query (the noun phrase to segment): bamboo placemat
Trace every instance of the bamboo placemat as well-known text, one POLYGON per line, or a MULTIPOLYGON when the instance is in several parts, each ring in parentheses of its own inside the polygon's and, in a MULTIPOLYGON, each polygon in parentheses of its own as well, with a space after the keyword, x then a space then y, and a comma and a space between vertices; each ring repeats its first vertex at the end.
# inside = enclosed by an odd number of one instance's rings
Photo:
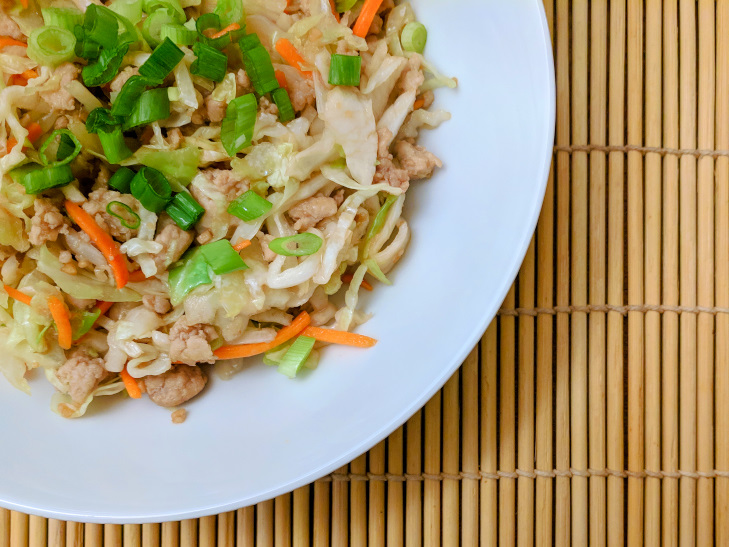
POLYGON ((520 273, 499 314, 465 364, 440 393, 387 440, 327 478, 276 499, 234 512, 188 522, 145 525, 87 525, 49 520, 0 509, 0 547, 57 546, 191 547, 197 545, 281 546, 334 545, 560 545, 729 545, 729 0, 545 0, 554 39, 558 93, 555 161, 539 226, 520 273))

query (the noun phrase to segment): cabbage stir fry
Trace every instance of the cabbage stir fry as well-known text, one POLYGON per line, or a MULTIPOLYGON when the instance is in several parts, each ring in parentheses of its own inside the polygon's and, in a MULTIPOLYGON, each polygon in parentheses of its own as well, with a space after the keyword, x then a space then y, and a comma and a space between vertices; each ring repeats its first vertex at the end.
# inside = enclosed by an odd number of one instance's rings
POLYGON ((328 343, 370 348, 376 340, 350 332, 369 318, 357 308, 361 289, 372 290, 374 282, 389 284, 388 275, 406 250, 411 231, 401 213, 410 181, 429 178, 442 161, 416 143, 422 128, 433 129, 451 116, 432 107, 435 88, 456 86, 456 81, 442 75, 422 57, 428 34, 408 3, 395 4, 390 0, 151 0, 2 0, 0 15, 0 272, 4 289, 0 289, 0 370, 15 387, 29 393, 28 372, 39 367, 57 390, 51 409, 67 418, 82 416, 95 397, 125 392, 134 399, 146 395, 159 406, 176 407, 198 394, 208 381, 201 364, 212 363, 223 376, 236 372, 244 358, 260 355, 287 377, 317 365, 320 348, 328 343))

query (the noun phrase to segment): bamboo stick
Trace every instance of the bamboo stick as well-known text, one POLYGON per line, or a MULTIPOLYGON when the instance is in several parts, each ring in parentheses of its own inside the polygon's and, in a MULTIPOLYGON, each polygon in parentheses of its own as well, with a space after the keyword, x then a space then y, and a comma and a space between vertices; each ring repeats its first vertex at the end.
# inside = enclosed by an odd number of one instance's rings
MULTIPOLYGON (((367 545, 367 491, 365 482, 356 480, 349 483, 350 495, 350 537, 349 544, 353 547, 363 547, 367 545)), ((367 455, 364 454, 351 462, 350 467, 351 472, 358 475, 365 474, 367 470, 367 455)))
MULTIPOLYGON (((123 524, 123 547, 139 547, 141 544, 141 525, 133 524, 123 524)), ((75 531, 74 523, 68 522, 66 534, 67 547, 73 547, 69 539, 74 535, 75 531)), ((197 540, 195 544, 197 546, 197 540)))
POLYGON ((256 547, 274 547, 274 500, 267 500, 256 505, 256 547))
MULTIPOLYGON (((480 432, 481 441, 480 458, 480 468, 483 473, 494 474, 498 468, 498 450, 497 446, 498 418, 498 406, 497 402, 499 391, 497 376, 498 364, 498 320, 494 320, 488 328, 481 341, 482 364, 480 381, 481 393, 481 414, 482 418, 480 432)), ((498 485, 499 481, 493 478, 488 478, 481 482, 480 509, 480 531, 481 547, 496 547, 498 543, 498 485)))
POLYGON ((235 543, 235 512, 228 512, 217 515, 217 547, 234 547, 235 543))
POLYGON ((197 547, 198 543, 198 519, 187 519, 180 522, 180 547, 197 547))
MULTIPOLYGON (((725 314, 718 314, 716 320, 715 420, 716 463, 716 469, 729 471, 729 317, 725 314)), ((716 222, 715 251, 715 281, 716 285, 715 300, 717 306, 729 306, 729 160, 725 158, 716 158, 716 192, 715 215, 716 222)), ((716 91, 716 147, 720 149, 729 149, 729 126, 726 122, 729 118, 729 0, 719 0, 717 4, 716 91)), ((715 508, 716 544, 721 545, 729 544, 729 477, 716 477, 716 504, 715 508)))
MULTIPOLYGON (((682 471, 696 471, 696 337, 697 317, 692 314, 682 314, 680 318, 681 343, 679 356, 680 360, 680 437, 679 464, 682 471)), ((680 146, 695 149, 697 142, 697 103, 696 0, 681 0, 679 4, 680 92, 680 146)), ((689 156, 682 156, 679 161, 680 179, 680 304, 687 306, 695 306, 697 302, 697 281, 696 272, 697 250, 697 204, 696 159, 689 156)), ((684 547, 695 544, 696 484, 694 479, 684 476, 679 481, 679 545, 684 547)))
MULTIPOLYGON (((349 492, 348 483, 343 481, 334 481, 332 487, 332 544, 337 545, 343 545, 348 544, 349 540, 349 492)), ((349 471, 348 466, 344 466, 336 471, 339 473, 346 473, 349 471)))
POLYGON ((318 481, 314 486, 314 507, 313 534, 313 543, 315 547, 323 547, 329 545, 330 531, 330 483, 318 481))
MULTIPOLYGON (((387 543, 388 547, 398 547, 404 545, 404 508, 403 504, 404 490, 404 483, 397 481, 392 481, 387 483, 387 518, 386 522, 387 530, 387 543)), ((402 476, 404 472, 404 459, 403 450, 404 428, 400 427, 387 439, 388 463, 388 472, 394 475, 402 476)))
POLYGON ((277 547, 290 547, 291 543, 291 494, 279 495, 274 501, 275 513, 274 524, 274 542, 277 547))
POLYGON ((252 506, 237 509, 236 514, 236 547, 254 547, 255 543, 255 508, 252 506))
POLYGON ((309 547, 310 541, 310 486, 304 486, 294 491, 293 496, 293 547, 309 547))
MULTIPOLYGON (((661 157, 656 154, 647 154, 645 161, 645 303, 657 305, 661 303, 661 214, 662 200, 661 157)), ((660 374, 661 358, 660 315, 656 312, 648 312, 645 317, 645 464, 648 469, 660 469, 661 456, 660 437, 661 414, 660 401, 660 374)), ((661 95, 662 77, 662 0, 650 0, 646 7, 646 48, 645 131, 646 147, 660 147, 662 139, 662 99, 661 95)), ((645 481, 645 546, 660 546, 661 480, 649 477, 645 481)))
MULTIPOLYGON (((379 480, 369 481, 369 490, 368 503, 369 507, 368 520, 368 543, 369 547, 384 547, 385 543, 385 483, 379 480)), ((370 450, 369 455, 369 468, 370 472, 376 475, 383 475, 385 472, 385 445, 386 441, 383 440, 370 450)))
POLYGON ((66 522, 54 519, 49 519, 48 524, 48 543, 49 547, 64 547, 66 544, 66 522))
MULTIPOLYGON (((443 455, 442 469, 445 474, 458 475, 460 466, 460 453, 459 449, 460 431, 460 417, 459 388, 460 374, 458 370, 445 385, 442 396, 443 406, 443 441, 442 445, 443 455)), ((459 480, 444 478, 442 485, 442 546, 458 546, 460 537, 459 480)))
MULTIPOLYGON (((669 473, 675 473, 678 469, 678 362, 679 340, 679 315, 672 312, 663 313, 662 323, 662 469, 669 473)), ((662 301, 668 305, 679 305, 679 216, 678 157, 667 155, 663 161, 663 266, 662 301)), ((663 136, 663 146, 679 146, 678 15, 676 3, 665 3, 664 8, 664 33, 663 136)), ((668 547, 675 547, 678 543, 678 480, 673 478, 665 478, 662 482, 662 534, 663 544, 668 547)))
MULTIPOLYGON (((29 547, 46 547, 48 542, 47 533, 47 520, 42 517, 31 515, 29 519, 29 547)), ((98 538, 94 537, 87 538, 85 541, 85 546, 97 547, 101 547, 102 543, 101 533, 98 538)), ((87 531, 94 530, 95 527, 103 531, 102 525, 87 525, 87 531)))
MULTIPOLYGON (((568 472, 570 467, 569 383, 570 371, 570 355, 569 314, 559 313, 556 317, 555 446, 556 468, 562 472, 568 472)), ((570 302, 570 156, 561 151, 557 155, 557 164, 555 188, 557 197, 556 214, 557 223, 556 244, 557 249, 556 280, 556 305, 567 306, 570 302)), ((557 0, 557 36, 556 59, 557 103, 556 144, 561 145, 570 144, 570 33, 569 0, 557 0)), ((555 479, 555 543, 558 547, 570 545, 570 478, 561 475, 555 479)))
MULTIPOLYGON (((418 547, 422 545, 422 481, 407 481, 406 486, 406 508, 405 543, 407 547, 418 547)), ((406 430, 406 470, 409 475, 419 475, 422 471, 422 411, 418 411, 407 423, 406 430)))
MULTIPOLYGON (((425 424, 424 471, 428 474, 438 475, 441 471, 441 418, 442 392, 439 391, 426 405, 424 410, 425 424)), ((423 493, 423 538, 425 547, 438 547, 441 543, 441 485, 438 479, 425 479, 423 493)))
POLYGON ((28 515, 26 514, 15 511, 11 511, 10 518, 10 543, 11 547, 26 547, 28 544, 28 515))
MULTIPOLYGON (((463 365, 461 375, 462 403, 461 415, 462 427, 462 468, 465 473, 476 475, 479 471, 478 454, 479 447, 478 440, 479 416, 478 396, 479 378, 479 350, 478 345, 469 355, 463 365)), ((461 541, 463 545, 478 545, 478 534, 479 480, 470 478, 463 478, 461 485, 461 541)))
MULTIPOLYGON (((697 470, 711 473, 714 468, 713 402, 714 392, 714 333, 715 323, 713 314, 701 313, 697 319, 697 470)), ((697 300, 698 306, 714 306, 714 160, 710 157, 703 157, 698 160, 698 192, 697 229, 698 245, 697 300)), ((710 149, 714 148, 715 112, 715 2, 711 0, 698 0, 699 67, 698 71, 699 107, 698 146, 710 149)), ((714 488, 713 479, 699 478, 697 484, 697 503, 696 544, 709 545, 714 541, 714 488)), ((720 124, 729 120, 719 120, 720 124)))
MULTIPOLYGON (((499 318, 500 333, 499 377, 500 399, 499 424, 499 469, 512 474, 516 469, 516 453, 515 425, 516 420, 515 395, 516 391, 515 372, 516 368, 515 355, 515 317, 503 316, 499 318)), ((499 534, 499 545, 506 546, 516 545, 516 502, 515 479, 503 477, 499 481, 499 516, 498 520, 499 534)), ((516 286, 512 285, 503 305, 508 308, 515 308, 515 298, 516 286)))
MULTIPOLYGON (((170 522, 163 522, 161 528, 161 543, 162 547, 179 547, 180 543, 180 527, 179 522, 175 521, 170 522)), ((104 547, 108 547, 106 543, 104 547)))
MULTIPOLYGON (((104 524, 104 547, 122 547, 122 526, 114 524, 104 524)), ((49 521, 49 539, 51 534, 51 521, 49 521)), ((177 547, 180 543, 175 542, 173 547, 177 547)))

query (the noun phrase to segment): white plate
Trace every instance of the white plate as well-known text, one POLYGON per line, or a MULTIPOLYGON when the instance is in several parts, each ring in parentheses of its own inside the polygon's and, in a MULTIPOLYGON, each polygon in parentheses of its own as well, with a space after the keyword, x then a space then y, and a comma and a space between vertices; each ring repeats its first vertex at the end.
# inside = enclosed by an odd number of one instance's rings
POLYGON ((319 369, 293 382, 263 365, 250 366, 227 383, 214 379, 201 397, 186 406, 190 415, 185 425, 172 425, 169 413, 149 402, 119 399, 99 405, 81 420, 64 420, 49 411, 50 387, 33 381, 34 396, 28 397, 0 379, 0 506, 60 519, 94 522, 156 522, 209 515, 261 501, 313 481, 355 458, 392 432, 428 400, 459 366, 493 317, 516 274, 530 240, 542 202, 551 155, 555 102, 551 46, 540 0, 414 0, 416 11, 431 33, 426 54, 440 69, 459 78, 460 90, 439 92, 438 102, 453 113, 453 120, 425 138, 426 145, 442 157, 447 167, 429 182, 415 183, 409 194, 408 214, 414 234, 410 249, 393 275, 394 287, 380 287, 362 304, 375 318, 358 330, 381 340, 373 350, 326 348, 319 369))

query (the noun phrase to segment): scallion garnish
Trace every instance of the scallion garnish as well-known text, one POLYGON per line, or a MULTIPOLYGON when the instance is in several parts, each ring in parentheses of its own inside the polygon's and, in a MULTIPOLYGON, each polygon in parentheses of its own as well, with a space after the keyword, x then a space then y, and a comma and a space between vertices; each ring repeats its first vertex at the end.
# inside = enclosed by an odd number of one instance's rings
POLYGON ((271 202, 262 197, 252 190, 249 190, 231 202, 227 210, 228 213, 246 222, 249 222, 258 218, 269 212, 273 206, 271 202))
POLYGON ((170 104, 167 89, 163 88, 158 88, 143 92, 135 104, 129 116, 123 123, 123 129, 126 130, 143 125, 146 125, 158 120, 167 119, 170 115, 170 104))
POLYGON ((168 38, 177 45, 183 45, 188 46, 194 44, 197 38, 197 31, 189 29, 183 25, 174 23, 163 24, 160 30, 160 38, 163 39, 168 38))
POLYGON ((130 183, 131 194, 148 210, 158 213, 165 209, 172 197, 171 187, 165 176, 160 172, 155 169, 145 166, 140 169, 130 183))
POLYGON ((233 100, 228 104, 225 117, 222 123, 221 130, 221 141, 226 151, 230 156, 234 156, 241 150, 251 145, 257 114, 257 100, 253 94, 246 94, 233 100))
POLYGON ((193 46, 193 51, 197 57, 190 67, 190 72, 194 75, 204 77, 216 82, 220 82, 224 79, 227 68, 228 59, 225 54, 206 44, 199 42, 193 46))
POLYGON ((286 123, 296 118, 296 115, 288 93, 285 88, 278 88, 271 93, 271 96, 279 111, 279 118, 282 123, 286 123))
POLYGON ((139 75, 135 75, 128 79, 124 84, 112 104, 111 113, 116 116, 122 117, 130 115, 141 95, 146 89, 156 83, 143 76, 139 75))
POLYGON ((218 15, 222 27, 226 27, 231 24, 238 23, 243 19, 244 15, 243 5, 241 0, 217 0, 214 13, 218 15))
POLYGON ((352 9, 357 2, 357 0, 335 0, 335 8, 338 13, 344 13, 352 9))
POLYGON ((187 192, 180 192, 175 195, 165 209, 168 214, 177 224, 181 228, 186 231, 191 229, 194 225, 205 213, 205 209, 187 192))
POLYGON ((278 371, 288 377, 293 379, 305 364, 314 347, 316 340, 313 338, 305 336, 298 336, 283 357, 278 367, 278 371))
POLYGON ((50 136, 46 139, 39 150, 39 158, 43 166, 54 167, 67 164, 77 157, 82 148, 81 144, 75 135, 70 131, 66 129, 60 129, 52 132, 50 136), (50 147, 56 143, 56 137, 60 137, 56 151, 56 158, 53 162, 47 157, 46 153, 50 147))
POLYGON ((101 315, 101 310, 97 307, 89 311, 84 310, 73 314, 71 318, 72 334, 72 338, 74 341, 78 340, 83 336, 89 332, 101 315))
POLYGON ((98 134, 107 161, 111 164, 117 164, 131 156, 133 152, 127 147, 122 130, 120 126, 99 129, 98 134))
POLYGON ((177 19, 179 23, 184 23, 186 19, 185 13, 180 2, 177 0, 144 0, 142 5, 144 12, 151 14, 159 10, 167 11, 177 19))
POLYGON ((131 207, 124 203, 119 201, 111 201, 106 208, 106 212, 110 215, 118 219, 123 226, 129 229, 138 229, 141 224, 141 218, 131 207))
POLYGON ((221 240, 206 244, 199 248, 204 258, 210 266, 215 274, 219 275, 223 275, 237 271, 248 269, 248 267, 238 253, 233 248, 229 240, 221 240))
POLYGON ((244 67, 250 79, 254 89, 257 94, 262 95, 271 92, 279 87, 278 81, 275 76, 275 71, 269 53, 261 44, 246 50, 242 50, 242 56, 244 67))
POLYGON ((55 67, 60 64, 71 60, 76 56, 75 51, 76 39, 74 35, 70 30, 56 26, 45 26, 33 30, 28 38, 28 43, 27 54, 29 58, 41 64, 55 67))
POLYGON ((205 13, 198 18, 196 22, 196 27, 200 41, 208 45, 217 49, 222 49, 232 42, 231 33, 227 33, 218 38, 211 38, 206 35, 204 31, 212 30, 217 31, 221 29, 222 27, 221 21, 219 15, 215 13, 205 13))
POLYGON ((109 9, 129 21, 133 25, 135 25, 141 21, 143 17, 143 13, 142 2, 139 0, 115 0, 109 5, 109 9))
POLYGON ((86 10, 83 25, 84 39, 93 41, 97 43, 103 48, 113 49, 117 44, 119 36, 119 25, 117 15, 109 9, 99 5, 94 4, 90 4, 86 10))
POLYGON ((285 256, 308 256, 314 254, 321 248, 323 241, 319 236, 308 232, 304 232, 293 236, 283 237, 272 240, 269 244, 269 249, 277 254, 285 256))
POLYGON ((428 32, 426 28, 422 23, 416 22, 409 22, 403 29, 401 35, 401 43, 404 50, 419 53, 423 53, 426 45, 428 32))
POLYGON ((329 76, 329 82, 331 85, 352 86, 360 86, 360 80, 361 64, 362 60, 360 56, 354 56, 335 54, 332 55, 329 76))
POLYGON ((121 193, 130 193, 131 189, 130 184, 136 173, 128 167, 121 167, 111 176, 108 182, 108 187, 121 193))
POLYGON ((156 47, 163 40, 161 33, 164 26, 178 23, 177 18, 166 10, 158 10, 147 16, 142 26, 142 33, 145 39, 152 47, 156 47))
POLYGON ((100 86, 110 82, 117 75, 123 59, 129 48, 128 43, 115 48, 102 49, 96 62, 82 68, 82 76, 84 83, 87 87, 100 86))
POLYGON ((184 57, 184 52, 172 41, 166 37, 155 49, 151 56, 139 67, 139 74, 161 85, 164 80, 174 69, 184 57))
POLYGON ((242 51, 247 51, 256 47, 262 45, 260 40, 257 34, 253 33, 244 36, 240 38, 238 42, 239 46, 242 51))
POLYGON ((41 11, 45 26, 49 27, 53 26, 65 29, 73 33, 74 29, 76 25, 83 25, 84 18, 84 14, 80 11, 74 8, 64 8, 51 7, 47 8, 42 8, 41 11))
POLYGON ((38 164, 27 164, 10 172, 11 177, 25 188, 26 194, 31 195, 38 194, 46 190, 59 187, 64 186, 73 181, 75 178, 68 164, 44 167, 38 164))

